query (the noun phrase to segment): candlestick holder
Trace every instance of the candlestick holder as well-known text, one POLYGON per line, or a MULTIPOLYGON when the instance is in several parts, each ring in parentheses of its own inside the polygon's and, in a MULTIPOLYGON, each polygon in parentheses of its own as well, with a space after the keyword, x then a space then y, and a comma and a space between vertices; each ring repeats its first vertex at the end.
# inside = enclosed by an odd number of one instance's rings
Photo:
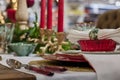
POLYGON ((4 16, 3 17, 1 10, 0 13, 0 24, 4 24, 5 23, 4 16))
POLYGON ((41 28, 40 29, 40 38, 39 43, 42 44, 46 43, 45 40, 45 29, 41 28))
POLYGON ((58 32, 57 34, 56 32, 57 44, 57 48, 55 52, 60 51, 64 51, 64 49, 62 47, 63 42, 64 44, 65 34, 64 32, 58 32))
POLYGON ((46 33, 47 41, 48 44, 53 44, 51 40, 52 39, 52 35, 54 31, 50 29, 46 29, 46 33))
POLYGON ((65 33, 63 32, 59 32, 55 33, 53 30, 49 29, 45 29, 43 34, 41 31, 40 37, 41 36, 40 40, 41 38, 41 43, 39 44, 42 44, 39 49, 40 49, 40 52, 37 54, 40 56, 44 56, 46 54, 54 54, 61 51, 64 51, 64 48, 61 46, 64 45, 68 44, 68 42, 64 41, 65 37, 65 33))
POLYGON ((28 14, 27 7, 26 0, 17 0, 17 5, 18 3, 17 10, 15 16, 16 20, 20 25, 20 29, 23 30, 28 29, 27 23, 28 19, 28 14))
POLYGON ((48 48, 49 47, 53 46, 52 40, 51 40, 53 32, 54 31, 50 29, 45 29, 47 30, 44 30, 43 36, 41 31, 41 34, 42 38, 41 36, 42 41, 43 42, 41 43, 46 45, 44 47, 40 47, 40 48, 42 51, 41 55, 44 55, 46 51, 48 48), (47 39, 46 40, 44 39, 46 36, 47 39))

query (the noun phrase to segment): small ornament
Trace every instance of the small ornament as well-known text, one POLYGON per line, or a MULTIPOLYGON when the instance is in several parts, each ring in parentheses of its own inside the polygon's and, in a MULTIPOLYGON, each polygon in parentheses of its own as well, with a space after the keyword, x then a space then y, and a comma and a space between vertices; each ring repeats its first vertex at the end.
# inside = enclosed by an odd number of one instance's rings
POLYGON ((90 39, 93 40, 97 40, 98 38, 98 29, 95 28, 91 30, 89 34, 90 39))

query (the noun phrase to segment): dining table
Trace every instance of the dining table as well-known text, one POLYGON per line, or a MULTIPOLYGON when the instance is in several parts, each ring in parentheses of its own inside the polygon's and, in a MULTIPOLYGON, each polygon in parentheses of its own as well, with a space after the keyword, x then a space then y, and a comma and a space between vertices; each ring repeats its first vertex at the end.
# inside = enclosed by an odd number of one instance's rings
MULTIPOLYGON (((17 69, 15 70, 30 74, 34 75, 36 78, 36 80, 97 80, 97 76, 96 72, 92 71, 87 71, 89 72, 83 71, 78 71, 80 72, 76 71, 70 71, 68 70, 64 72, 60 72, 56 73, 52 76, 48 76, 38 73, 37 73, 33 71, 28 70, 22 67, 23 68, 17 69)), ((7 63, 6 62, 7 59, 14 59, 19 61, 24 64, 29 64, 29 62, 34 61, 38 61, 39 60, 40 61, 45 59, 39 56, 32 55, 28 56, 15 56, 12 54, 0 54, 1 58, 2 58, 0 62, 0 64, 4 65, 5 66, 9 67, 7 63)))

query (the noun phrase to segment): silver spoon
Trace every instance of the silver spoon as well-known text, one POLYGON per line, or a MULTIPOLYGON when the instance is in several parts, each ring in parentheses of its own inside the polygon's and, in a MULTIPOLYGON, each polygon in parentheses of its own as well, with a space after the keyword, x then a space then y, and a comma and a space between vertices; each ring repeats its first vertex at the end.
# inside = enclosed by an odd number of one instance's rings
POLYGON ((54 74, 54 73, 46 70, 42 68, 38 68, 33 66, 31 66, 27 64, 23 64, 20 62, 14 59, 7 59, 6 61, 9 66, 14 69, 21 69, 19 68, 24 67, 26 69, 34 71, 38 73, 43 74, 49 76, 53 76, 54 74))

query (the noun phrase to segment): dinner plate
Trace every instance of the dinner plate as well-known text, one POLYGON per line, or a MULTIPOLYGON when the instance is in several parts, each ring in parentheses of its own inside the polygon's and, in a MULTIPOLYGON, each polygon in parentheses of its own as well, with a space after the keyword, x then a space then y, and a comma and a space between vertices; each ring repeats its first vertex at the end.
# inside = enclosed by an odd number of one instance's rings
POLYGON ((116 51, 118 50, 114 51, 87 51, 75 50, 69 50, 67 51, 63 51, 62 53, 70 54, 68 53, 73 54, 77 53, 84 54, 120 54, 120 50, 116 51))
POLYGON ((68 50, 66 51, 62 51, 62 53, 71 53, 69 54, 73 53, 71 54, 76 53, 80 53, 82 51, 80 50, 68 50))
POLYGON ((120 54, 120 51, 98 51, 90 52, 82 51, 83 55, 84 53, 87 54, 120 54))
POLYGON ((73 54, 75 55, 71 54, 56 54, 54 55, 46 55, 42 57, 45 59, 50 60, 59 61, 72 62, 86 62, 85 58, 80 54, 73 54))

